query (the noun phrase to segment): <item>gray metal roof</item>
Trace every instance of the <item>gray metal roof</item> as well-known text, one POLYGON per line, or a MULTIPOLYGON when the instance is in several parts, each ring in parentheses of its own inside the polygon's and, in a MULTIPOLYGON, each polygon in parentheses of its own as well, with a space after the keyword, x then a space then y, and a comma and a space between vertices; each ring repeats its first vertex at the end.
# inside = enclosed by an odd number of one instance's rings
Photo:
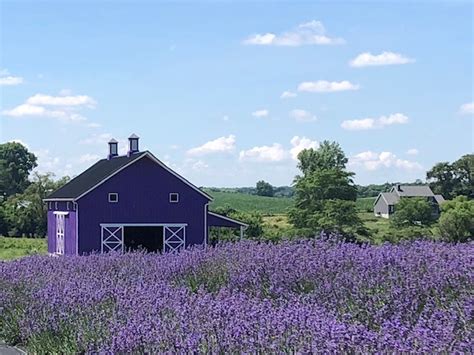
POLYGON ((392 192, 398 194, 399 196, 414 197, 427 197, 434 196, 433 192, 432 191, 429 186, 425 185, 400 185, 399 189, 399 191, 397 186, 394 186, 391 191, 392 192))
POLYGON ((441 195, 434 195, 435 198, 438 204, 439 205, 445 202, 445 200, 443 196, 441 195))
POLYGON ((399 200, 399 196, 395 193, 389 192, 383 192, 385 193, 381 193, 381 194, 383 198, 387 203, 388 205, 392 205, 396 204, 399 200))

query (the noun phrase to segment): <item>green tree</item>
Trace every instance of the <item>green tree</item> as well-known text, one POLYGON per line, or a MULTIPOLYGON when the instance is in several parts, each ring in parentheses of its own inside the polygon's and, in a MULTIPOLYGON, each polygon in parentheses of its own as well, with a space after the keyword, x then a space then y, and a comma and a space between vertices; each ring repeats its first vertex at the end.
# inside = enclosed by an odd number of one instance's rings
POLYGON ((260 196, 266 196, 273 197, 274 195, 274 190, 273 186, 269 183, 264 181, 265 180, 261 180, 256 183, 256 194, 260 196))
POLYGON ((30 153, 26 147, 19 143, 15 142, 7 142, 9 143, 0 144, 0 195, 3 198, 7 198, 12 195, 17 193, 21 193, 28 187, 29 183, 28 177, 32 169, 37 166, 37 159, 34 154, 30 153))
POLYGON ((442 237, 448 241, 457 242, 464 242, 474 238, 474 200, 470 200, 464 196, 459 196, 451 201, 445 202, 442 206, 442 212, 438 222, 438 229, 442 237))
POLYGON ((304 175, 306 175, 319 170, 333 169, 344 170, 348 160, 345 155, 339 144, 335 142, 330 142, 325 140, 321 144, 318 149, 305 149, 298 154, 298 161, 299 159, 298 167, 304 175))
POLYGON ((230 215, 230 217, 241 221, 249 225, 245 231, 246 237, 252 239, 260 239, 263 235, 263 218, 260 212, 255 212, 249 213, 243 212, 235 212, 230 215))
POLYGON ((38 236, 41 237, 45 236, 47 231, 47 211, 46 206, 43 201, 51 192, 62 186, 70 180, 68 176, 54 182, 52 173, 44 174, 34 173, 31 184, 26 189, 23 193, 10 196, 5 203, 5 216, 8 226, 9 234, 14 235, 38 236))
POLYGON ((396 228, 414 226, 430 226, 435 220, 433 213, 434 206, 424 198, 418 197, 412 197, 408 198, 402 198, 395 207, 395 212, 390 220, 391 225, 396 228))
POLYGON ((474 199, 474 154, 467 154, 451 164, 448 162, 441 162, 436 164, 432 169, 428 171, 426 176, 432 190, 437 194, 441 194, 446 199, 451 199, 457 196, 463 195, 474 199))
POLYGON ((454 177, 453 196, 466 196, 472 199, 474 198, 474 154, 468 154, 463 156, 452 164, 454 177))
POLYGON ((426 177, 429 182, 430 187, 435 194, 441 194, 445 198, 450 200, 454 184, 454 179, 452 165, 448 162, 441 162, 434 165, 432 169, 427 172, 426 177))
POLYGON ((323 231, 338 232, 348 237, 364 230, 362 223, 356 212, 355 202, 357 195, 357 189, 352 179, 354 174, 345 170, 347 159, 339 145, 335 142, 324 141, 318 149, 311 149, 303 150, 298 156, 299 162, 298 166, 302 172, 303 176, 296 176, 294 181, 295 191, 295 207, 289 211, 289 221, 297 228, 303 230, 310 230, 316 233, 323 231))

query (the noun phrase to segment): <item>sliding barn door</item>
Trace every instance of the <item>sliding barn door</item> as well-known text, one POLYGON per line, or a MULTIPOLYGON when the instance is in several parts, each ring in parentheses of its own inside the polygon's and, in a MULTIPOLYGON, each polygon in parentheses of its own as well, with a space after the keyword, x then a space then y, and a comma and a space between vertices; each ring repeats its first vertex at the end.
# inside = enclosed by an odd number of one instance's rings
POLYGON ((164 252, 174 252, 179 250, 185 247, 185 237, 186 235, 185 230, 185 226, 176 226, 168 225, 164 227, 164 252))
POLYGON ((102 226, 101 236, 102 240, 101 247, 101 252, 108 252, 112 251, 123 252, 123 248, 124 244, 123 239, 124 236, 123 231, 123 226, 119 226, 115 227, 107 226, 109 227, 102 226))

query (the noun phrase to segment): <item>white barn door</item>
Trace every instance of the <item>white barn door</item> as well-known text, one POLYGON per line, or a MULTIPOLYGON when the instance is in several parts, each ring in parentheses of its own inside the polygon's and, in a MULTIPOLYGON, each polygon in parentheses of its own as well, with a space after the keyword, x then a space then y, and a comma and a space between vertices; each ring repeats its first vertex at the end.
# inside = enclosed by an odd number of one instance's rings
POLYGON ((124 238, 123 230, 123 226, 101 226, 101 252, 108 252, 112 251, 123 252, 124 247, 123 236, 124 238))
POLYGON ((164 233, 164 252, 171 252, 178 251, 185 247, 185 239, 186 235, 185 230, 185 225, 175 225, 177 226, 169 225, 165 225, 163 233, 164 233))
POLYGON ((59 214, 56 214, 56 248, 55 252, 59 255, 63 255, 64 254, 65 244, 65 214, 61 213, 57 213, 59 214))

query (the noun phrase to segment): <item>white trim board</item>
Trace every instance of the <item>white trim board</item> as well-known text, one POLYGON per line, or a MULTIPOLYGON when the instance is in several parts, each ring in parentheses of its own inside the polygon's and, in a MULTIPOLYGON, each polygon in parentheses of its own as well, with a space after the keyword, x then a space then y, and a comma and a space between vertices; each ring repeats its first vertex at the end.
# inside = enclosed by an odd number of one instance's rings
POLYGON ((163 226, 180 227, 189 225, 186 223, 101 223, 100 226, 103 227, 145 227, 152 226, 150 227, 157 226, 163 226))

